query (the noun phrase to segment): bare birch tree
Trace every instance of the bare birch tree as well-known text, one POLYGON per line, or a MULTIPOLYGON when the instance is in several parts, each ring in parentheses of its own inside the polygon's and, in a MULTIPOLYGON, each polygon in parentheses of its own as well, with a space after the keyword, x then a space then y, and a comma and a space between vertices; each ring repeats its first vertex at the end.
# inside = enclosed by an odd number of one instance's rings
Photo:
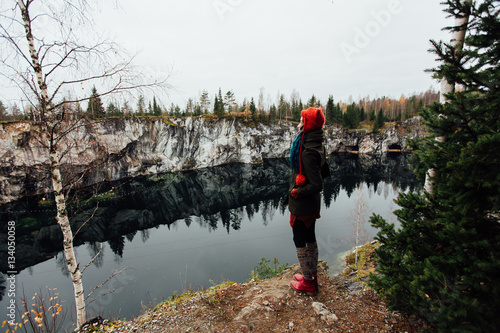
POLYGON ((63 234, 63 249, 70 276, 73 284, 78 327, 86 322, 85 296, 82 281, 82 273, 73 248, 73 232, 70 225, 67 206, 67 194, 61 168, 66 155, 72 146, 68 139, 70 133, 86 123, 83 119, 72 121, 66 121, 64 103, 80 103, 89 99, 90 95, 78 97, 86 86, 99 84, 102 89, 101 96, 126 92, 135 89, 161 87, 166 87, 164 79, 147 81, 144 75, 134 69, 130 58, 124 61, 122 53, 114 43, 99 38, 92 42, 88 33, 78 36, 79 28, 90 29, 88 16, 90 5, 86 0, 69 1, 13 0, 2 2, 0 32, 1 51, 0 66, 1 75, 8 79, 19 88, 34 110, 35 120, 31 125, 36 129, 33 133, 45 151, 45 162, 49 166, 52 188, 56 205, 56 220, 63 234), (66 100, 61 96, 70 92, 74 100, 66 100))
POLYGON ((355 243, 355 264, 356 270, 358 263, 358 250, 361 244, 363 244, 369 240, 369 236, 366 230, 366 224, 368 220, 369 209, 365 198, 363 188, 363 184, 360 184, 357 191, 357 197, 353 207, 350 212, 350 217, 349 222, 351 230, 351 234, 353 238, 353 242, 355 243))

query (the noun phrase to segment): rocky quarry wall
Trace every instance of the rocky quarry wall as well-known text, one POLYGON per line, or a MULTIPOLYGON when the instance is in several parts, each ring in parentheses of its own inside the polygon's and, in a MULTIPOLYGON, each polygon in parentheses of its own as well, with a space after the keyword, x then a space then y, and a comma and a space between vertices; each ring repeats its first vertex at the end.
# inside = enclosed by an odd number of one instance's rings
MULTIPOLYGON (((106 119, 87 126, 80 126, 69 132, 61 143, 61 149, 66 151, 62 161, 64 177, 69 184, 78 180, 79 186, 88 186, 104 181, 113 181, 129 177, 210 167, 232 163, 260 163, 265 159, 288 158, 291 142, 297 133, 296 124, 284 122, 268 125, 250 125, 238 119, 225 119, 189 118, 171 118, 167 120, 156 118, 106 119)), ((48 152, 31 134, 34 128, 32 123, 9 123, 0 125, 0 203, 10 202, 24 196, 49 193, 48 152)), ((326 127, 326 149, 328 154, 350 152, 354 151, 360 154, 385 154, 392 148, 399 148, 403 153, 407 148, 407 139, 420 137, 425 134, 418 118, 413 118, 400 125, 388 125, 378 134, 332 127, 326 127)))

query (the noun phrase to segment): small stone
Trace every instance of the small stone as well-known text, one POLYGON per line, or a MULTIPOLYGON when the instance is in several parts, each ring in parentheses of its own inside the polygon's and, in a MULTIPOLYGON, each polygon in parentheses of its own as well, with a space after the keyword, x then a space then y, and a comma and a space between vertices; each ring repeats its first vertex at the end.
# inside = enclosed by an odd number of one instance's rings
POLYGON ((322 320, 331 323, 338 320, 338 317, 334 314, 328 310, 328 309, 323 303, 317 302, 313 302, 312 305, 314 312, 318 315, 319 315, 322 320))

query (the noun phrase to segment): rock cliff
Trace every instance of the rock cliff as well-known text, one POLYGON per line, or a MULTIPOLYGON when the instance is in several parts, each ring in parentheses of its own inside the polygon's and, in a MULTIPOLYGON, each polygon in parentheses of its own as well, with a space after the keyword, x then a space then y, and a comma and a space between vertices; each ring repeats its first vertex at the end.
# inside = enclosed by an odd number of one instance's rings
MULTIPOLYGON (((268 125, 249 125, 238 119, 215 120, 201 117, 163 119, 159 118, 106 119, 90 125, 78 126, 65 137, 61 148, 67 151, 62 162, 68 183, 74 181, 74 177, 79 177, 82 187, 105 181, 115 181, 123 178, 193 169, 200 169, 234 162, 243 163, 260 163, 265 159, 286 158, 289 153, 290 144, 297 131, 294 124, 286 122, 268 125)), ((35 125, 29 123, 0 124, 0 203, 10 202, 24 196, 49 192, 49 182, 47 168, 48 154, 32 134, 35 125)), ((392 149, 406 150, 406 138, 419 137, 422 133, 417 119, 412 119, 401 126, 387 125, 384 131, 376 135, 361 131, 353 131, 332 127, 326 128, 326 143, 327 153, 355 152, 363 154, 383 154, 392 149)))

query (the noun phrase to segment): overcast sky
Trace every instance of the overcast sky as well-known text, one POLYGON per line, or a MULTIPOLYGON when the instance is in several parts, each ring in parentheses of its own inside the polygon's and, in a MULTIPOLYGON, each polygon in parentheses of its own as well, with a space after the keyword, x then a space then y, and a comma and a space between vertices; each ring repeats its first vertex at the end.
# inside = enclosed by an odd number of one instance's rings
POLYGON ((324 104, 330 94, 337 101, 368 96, 373 97, 388 96, 398 98, 402 94, 426 91, 430 86, 439 87, 425 70, 436 65, 435 56, 429 53, 430 39, 449 41, 449 33, 441 30, 444 26, 453 24, 443 11, 439 0, 199 0, 120 0, 114 5, 101 2, 102 6, 96 19, 97 27, 132 53, 139 53, 135 61, 155 73, 173 72, 169 82, 175 88, 169 95, 159 97, 161 104, 168 106, 172 102, 183 107, 188 98, 198 99, 203 90, 207 90, 212 98, 220 86, 223 94, 231 89, 240 103, 245 97, 258 99, 260 89, 263 88, 266 102, 276 103, 278 94, 283 93, 288 99, 294 88, 305 103, 314 93, 324 104))

